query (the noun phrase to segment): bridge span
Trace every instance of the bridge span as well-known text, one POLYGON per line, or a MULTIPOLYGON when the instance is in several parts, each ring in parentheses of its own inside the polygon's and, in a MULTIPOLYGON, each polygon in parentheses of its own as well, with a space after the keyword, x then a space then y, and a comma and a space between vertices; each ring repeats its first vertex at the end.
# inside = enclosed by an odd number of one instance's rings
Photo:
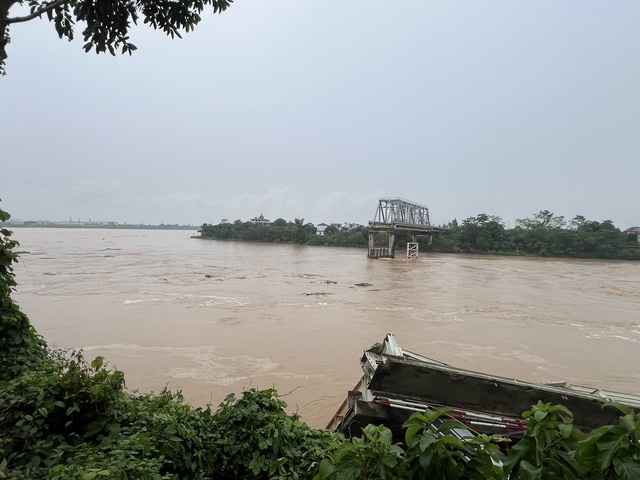
POLYGON ((418 250, 417 235, 427 235, 430 243, 434 234, 447 232, 448 229, 432 225, 430 220, 428 207, 400 198, 380 198, 373 222, 369 221, 369 235, 368 258, 395 258, 395 237, 398 232, 408 232, 412 234, 412 242, 408 243, 407 254, 408 259, 417 257, 418 250), (375 247, 375 234, 384 234, 388 236, 388 247, 375 247))

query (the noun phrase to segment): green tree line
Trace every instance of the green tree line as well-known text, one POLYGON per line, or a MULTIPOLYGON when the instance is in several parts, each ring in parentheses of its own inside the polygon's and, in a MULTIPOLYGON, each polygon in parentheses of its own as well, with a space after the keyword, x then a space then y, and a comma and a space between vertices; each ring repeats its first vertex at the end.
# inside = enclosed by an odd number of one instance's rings
POLYGON ((311 223, 304 223, 304 219, 295 219, 292 223, 280 218, 275 221, 267 224, 237 221, 230 223, 222 223, 215 225, 205 223, 200 230, 201 238, 258 242, 340 246, 347 246, 351 247, 368 246, 368 231, 366 227, 360 226, 339 229, 332 226, 327 227, 323 235, 318 235, 316 227, 311 223))
POLYGON ((518 219, 514 228, 506 228, 501 218, 483 213, 463 220, 459 225, 455 219, 448 224, 449 233, 435 237, 430 249, 441 252, 456 252, 556 257, 623 259, 640 259, 640 249, 635 236, 623 233, 609 219, 601 222, 589 220, 579 214, 568 222, 561 216, 557 216, 547 210, 543 210, 529 218, 518 219))
MULTIPOLYGON (((444 226, 449 229, 447 233, 435 235, 430 242, 426 236, 417 237, 422 250, 441 252, 539 256, 548 257, 594 258, 640 260, 640 247, 634 235, 621 232, 610 220, 599 221, 587 220, 584 216, 578 215, 568 222, 561 216, 557 216, 547 210, 543 210, 529 218, 518 219, 514 228, 507 228, 501 217, 482 213, 459 222, 455 219, 444 226)), ((281 218, 269 224, 259 224, 237 220, 233 223, 205 224, 200 228, 201 238, 277 243, 358 247, 366 247, 368 243, 368 228, 364 226, 338 229, 332 226, 326 228, 324 235, 317 235, 315 226, 300 219, 290 223, 281 218)), ((411 233, 397 232, 395 247, 402 250, 412 239, 411 233)), ((387 246, 388 241, 384 235, 377 234, 374 239, 376 246, 387 246)))

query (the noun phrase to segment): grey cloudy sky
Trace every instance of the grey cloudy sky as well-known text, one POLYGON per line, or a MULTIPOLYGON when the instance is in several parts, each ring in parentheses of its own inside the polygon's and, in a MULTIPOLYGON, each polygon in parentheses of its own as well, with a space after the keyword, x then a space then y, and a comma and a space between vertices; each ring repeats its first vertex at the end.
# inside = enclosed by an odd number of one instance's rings
POLYGON ((43 20, 13 26, 6 77, 0 79, 0 205, 16 218, 61 220, 75 218, 136 223, 218 223, 222 218, 246 220, 262 213, 269 219, 304 217, 307 222, 366 222, 373 218, 379 197, 402 197, 429 206, 434 224, 484 213, 501 216, 508 225, 545 208, 569 219, 578 214, 597 221, 611 219, 621 229, 640 224, 638 177, 640 169, 640 4, 637 0, 600 1, 426 0, 380 1, 239 0, 222 15, 207 14, 195 31, 176 41, 140 25, 130 35, 139 49, 131 58, 83 53, 81 38, 71 43, 58 40, 52 25, 43 20))

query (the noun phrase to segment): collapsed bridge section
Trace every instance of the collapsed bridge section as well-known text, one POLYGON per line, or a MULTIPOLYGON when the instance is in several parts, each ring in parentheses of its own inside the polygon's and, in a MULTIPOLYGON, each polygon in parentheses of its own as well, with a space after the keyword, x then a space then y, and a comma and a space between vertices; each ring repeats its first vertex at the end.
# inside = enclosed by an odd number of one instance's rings
POLYGON ((428 207, 400 198, 380 198, 373 222, 369 221, 369 235, 368 258, 395 258, 395 237, 398 232, 410 232, 413 240, 408 246, 407 257, 417 257, 417 235, 424 235, 429 236, 429 242, 434 234, 449 231, 445 228, 431 225, 428 207), (384 234, 388 236, 388 247, 375 247, 375 234, 384 234))

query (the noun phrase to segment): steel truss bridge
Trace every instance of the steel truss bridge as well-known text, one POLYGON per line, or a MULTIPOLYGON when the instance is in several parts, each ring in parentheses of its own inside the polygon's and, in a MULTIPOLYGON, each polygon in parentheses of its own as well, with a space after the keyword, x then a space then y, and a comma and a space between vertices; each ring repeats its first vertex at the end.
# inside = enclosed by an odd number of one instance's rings
POLYGON ((368 257, 373 258, 395 258, 395 235, 400 232, 408 232, 412 234, 412 241, 407 251, 408 257, 417 257, 417 235, 428 235, 430 243, 434 234, 447 232, 448 229, 431 225, 428 207, 400 198, 381 198, 379 202, 373 221, 369 221, 369 240, 368 257), (387 248, 375 247, 375 234, 387 234, 389 240, 387 248))

